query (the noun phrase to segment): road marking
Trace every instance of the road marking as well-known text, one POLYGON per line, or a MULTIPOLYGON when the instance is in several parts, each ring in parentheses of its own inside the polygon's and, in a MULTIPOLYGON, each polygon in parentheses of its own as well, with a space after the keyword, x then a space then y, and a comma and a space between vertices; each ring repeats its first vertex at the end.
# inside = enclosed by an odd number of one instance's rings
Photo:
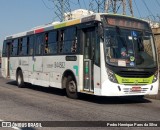
MULTIPOLYGON (((18 130, 22 130, 20 128, 16 127, 10 127, 13 129, 18 130)), ((5 121, 0 119, 0 122, 5 122, 5 121)))

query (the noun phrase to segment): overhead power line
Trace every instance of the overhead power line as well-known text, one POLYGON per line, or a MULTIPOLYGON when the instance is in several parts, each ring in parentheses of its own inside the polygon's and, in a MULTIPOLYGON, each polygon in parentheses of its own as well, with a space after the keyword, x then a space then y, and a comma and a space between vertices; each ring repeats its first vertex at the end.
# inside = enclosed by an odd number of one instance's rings
POLYGON ((145 6, 147 10, 150 15, 155 16, 153 14, 147 5, 145 1, 146 0, 142 0, 142 1, 145 6))
MULTIPOLYGON (((140 8, 139 1, 140 0, 135 1, 137 0, 87 0, 89 1, 83 0, 46 0, 41 0, 46 8, 50 10, 54 10, 54 15, 55 15, 60 19, 58 20, 63 21, 67 14, 68 19, 71 19, 73 15, 72 13, 73 9, 83 8, 89 11, 91 11, 97 13, 97 12, 104 13, 120 13, 124 15, 134 15, 133 10, 133 6, 134 8, 135 6, 135 11, 137 11, 140 17, 141 18, 145 16, 142 16, 141 9, 142 8, 146 8, 148 13, 145 15, 149 14, 148 17, 153 17, 155 20, 155 17, 158 17, 159 19, 158 13, 157 16, 154 16, 151 9, 149 8, 150 3, 146 3, 148 2, 146 0, 142 0, 140 1, 143 5, 142 4, 140 8), (52 2, 52 6, 53 5, 55 6, 52 8, 50 7, 49 2, 52 2), (46 2, 49 1, 48 3, 46 2), (65 17, 64 15, 65 13, 65 17), (133 5, 134 3, 134 6, 133 5)), ((157 6, 160 7, 160 1, 156 0, 153 2, 156 2, 157 6)), ((151 0, 150 2, 152 2, 151 0)))
POLYGON ((85 1, 86 0, 83 0, 83 1, 85 8, 86 10, 87 8, 85 1))
POLYGON ((55 7, 55 13, 60 20, 60 21, 64 21, 64 15, 65 13, 70 14, 71 14, 70 0, 49 0, 52 1, 55 7))
POLYGON ((78 3, 81 9, 81 5, 80 0, 78 0, 78 3))
POLYGON ((160 8, 160 2, 159 4, 158 0, 156 0, 156 1, 160 8))
POLYGON ((137 5, 136 0, 133 0, 137 10, 140 17, 141 18, 142 18, 141 14, 137 5))
POLYGON ((50 10, 53 10, 53 8, 49 7, 45 2, 44 0, 41 0, 45 7, 50 10))

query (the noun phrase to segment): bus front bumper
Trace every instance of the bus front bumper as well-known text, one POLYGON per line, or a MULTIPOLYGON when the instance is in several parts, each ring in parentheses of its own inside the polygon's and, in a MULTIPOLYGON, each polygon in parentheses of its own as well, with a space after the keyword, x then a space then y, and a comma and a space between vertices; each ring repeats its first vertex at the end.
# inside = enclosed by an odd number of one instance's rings
POLYGON ((101 96, 127 96, 136 95, 134 96, 139 95, 154 95, 158 94, 158 90, 159 82, 158 80, 154 83, 147 85, 124 85, 111 82, 108 80, 107 80, 102 84, 101 89, 101 96))

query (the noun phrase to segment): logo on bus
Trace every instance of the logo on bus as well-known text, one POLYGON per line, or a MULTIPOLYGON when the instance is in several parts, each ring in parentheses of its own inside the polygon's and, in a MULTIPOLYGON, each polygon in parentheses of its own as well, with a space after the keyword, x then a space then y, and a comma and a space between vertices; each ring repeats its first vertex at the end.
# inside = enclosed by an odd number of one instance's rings
POLYGON ((125 83, 129 82, 129 79, 122 79, 122 82, 125 83))
POLYGON ((138 84, 138 80, 135 80, 134 83, 137 84, 138 84))

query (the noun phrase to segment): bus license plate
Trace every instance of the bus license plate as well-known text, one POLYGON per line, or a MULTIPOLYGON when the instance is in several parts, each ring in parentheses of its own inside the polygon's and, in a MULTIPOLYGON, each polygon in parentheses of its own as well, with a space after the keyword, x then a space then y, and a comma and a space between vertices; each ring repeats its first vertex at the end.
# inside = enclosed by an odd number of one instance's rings
POLYGON ((141 91, 141 87, 133 87, 132 86, 131 91, 141 91))

